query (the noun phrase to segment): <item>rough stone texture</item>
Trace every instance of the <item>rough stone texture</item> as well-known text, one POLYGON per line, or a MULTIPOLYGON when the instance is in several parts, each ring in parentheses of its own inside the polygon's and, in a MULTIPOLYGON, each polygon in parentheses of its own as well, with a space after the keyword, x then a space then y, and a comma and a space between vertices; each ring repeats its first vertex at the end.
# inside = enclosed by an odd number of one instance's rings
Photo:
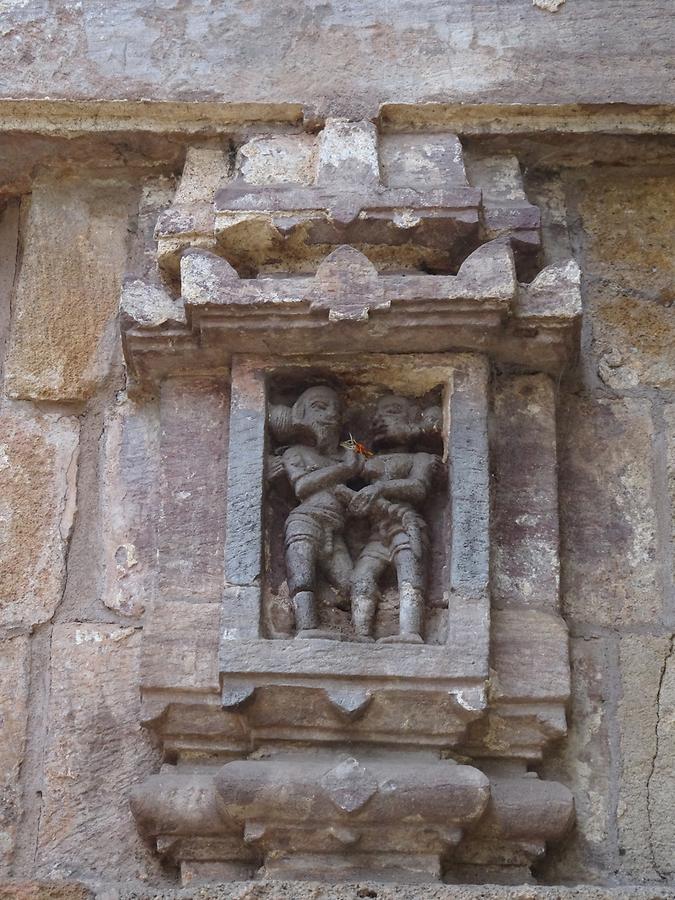
POLYGON ((285 136, 255 137, 240 147, 238 152, 237 171, 248 183, 257 184, 285 183, 290 182, 309 185, 314 180, 316 165, 316 139, 310 135, 300 134, 285 136))
POLYGON ((159 448, 159 416, 156 403, 137 403, 122 396, 106 422, 102 444, 102 533, 104 553, 104 577, 103 600, 105 605, 123 615, 135 618, 141 615, 152 593, 155 581, 156 533, 159 499, 157 495, 159 448))
POLYGON ((0 215, 0 377, 1 379, 4 366, 5 347, 7 342, 10 317, 11 302, 16 269, 16 261, 18 248, 19 226, 19 213, 20 207, 18 203, 12 203, 0 215))
POLYGON ((0 884, 0 900, 88 900, 95 896, 93 890, 83 884, 76 882, 34 881, 9 881, 0 884))
POLYGON ((672 877, 675 867, 675 830, 671 812, 674 781, 673 770, 673 755, 675 751, 675 675, 673 661, 673 637, 625 636, 621 640, 620 656, 621 668, 621 700, 619 708, 619 721, 621 732, 621 777, 617 815, 623 872, 634 880, 654 880, 672 877))
POLYGON ((46 743, 44 749, 44 779, 38 841, 37 868, 42 877, 105 877, 117 879, 145 877, 157 867, 138 838, 128 806, 128 794, 132 785, 155 769, 159 761, 140 725, 139 670, 140 633, 136 629, 105 624, 74 623, 55 626, 52 639, 51 681, 46 743))
POLYGON ((217 663, 220 620, 220 605, 215 603, 195 603, 172 601, 168 606, 166 602, 158 602, 148 615, 144 631, 142 666, 142 681, 144 689, 161 688, 174 688, 180 690, 217 690, 219 681, 217 663))
POLYGON ((377 0, 365 0, 357 5, 313 0, 300 8, 294 0, 283 0, 273 7, 244 4, 218 6, 205 0, 169 1, 148 9, 143 0, 129 0, 115 9, 58 0, 36 4, 12 3, 0 58, 0 94, 5 97, 44 97, 146 98, 242 102, 292 100, 332 114, 373 114, 380 102, 573 103, 667 103, 673 98, 668 72, 674 35, 670 0, 591 0, 564 3, 552 17, 526 0, 509 0, 506 15, 503 0, 457 0, 450 5, 444 0, 407 0, 385 7, 377 0))
POLYGON ((0 573, 0 624, 29 627, 51 618, 62 596, 65 574, 65 559, 75 511, 79 424, 76 419, 54 413, 39 414, 23 404, 7 402, 0 405, 0 551, 3 563, 0 573))
MULTIPOLYGON (((675 579, 675 404, 667 406, 664 412, 666 430, 666 459, 668 490, 670 503, 671 539, 671 550, 673 557, 671 567, 675 579)), ((666 542, 669 535, 664 535, 666 542)))
POLYGON ((661 877, 671 880, 675 871, 675 825, 672 814, 672 799, 675 794, 675 769, 673 762, 675 755, 675 661, 673 655, 673 640, 671 636, 665 657, 661 658, 662 665, 657 696, 656 744, 649 786, 649 803, 651 815, 651 842, 655 867, 661 877))
MULTIPOLYGON (((28 196, 35 171, 64 165, 81 176, 40 182, 22 204, 23 266, 9 335, 19 212, 14 202, 0 224, 0 357, 11 342, 9 392, 51 403, 0 407, 0 446, 14 448, 7 468, 0 450, 0 778, 14 784, 1 803, 27 802, 17 844, 15 873, 32 879, 40 789, 45 788, 38 857, 42 873, 91 881, 97 896, 298 900, 377 898, 381 900, 555 900, 672 898, 675 883, 673 597, 668 598, 675 503, 673 172, 672 115, 673 0, 440 0, 350 3, 171 0, 109 4, 71 0, 0 0, 0 97, 69 97, 44 101, 0 100, 0 192, 28 196), (436 134, 454 131, 468 153, 520 161, 526 191, 503 170, 505 189, 543 207, 543 263, 561 263, 574 254, 584 274, 585 327, 579 365, 554 386, 564 399, 559 425, 564 609, 572 627, 572 700, 568 711, 569 736, 537 770, 575 791, 577 826, 534 875, 547 883, 597 882, 593 887, 247 883, 175 889, 175 873, 150 870, 123 801, 130 785, 159 766, 139 731, 139 634, 101 621, 140 611, 147 594, 151 528, 133 526, 137 516, 153 518, 142 460, 150 440, 131 400, 114 400, 104 381, 114 352, 112 322, 124 257, 126 203, 113 190, 92 217, 67 194, 73 184, 143 182, 138 221, 133 221, 129 272, 152 283, 158 305, 150 319, 168 331, 185 312, 160 279, 178 274, 179 240, 160 275, 151 234, 158 211, 167 206, 190 143, 178 199, 186 209, 222 186, 232 170, 251 185, 312 181, 319 133, 326 115, 374 121, 383 102, 380 166, 385 184, 399 164, 421 190, 446 180, 412 151, 427 123, 436 134), (65 600, 60 606, 74 497, 77 424, 63 400, 94 400, 84 413, 78 512, 65 600), (27 632, 36 622, 27 749, 20 769, 27 632), (115 256, 122 264, 99 278, 81 271, 115 256), (77 536, 91 525, 91 562, 77 550, 77 536), (42 693, 51 644, 52 687, 42 693), (87 609, 91 622, 64 625, 87 609), (77 577, 84 563, 92 568, 91 580, 77 577), (581 379, 586 395, 568 395, 581 379), (93 588, 108 579, 103 600, 93 588), (151 872, 156 889, 138 881, 151 872), (120 572, 114 552, 125 546, 120 572)), ((193 463, 209 476, 198 482, 199 502, 189 507, 190 466, 165 474, 163 508, 176 522, 181 565, 165 579, 175 599, 150 606, 144 655, 146 717, 163 712, 164 694, 183 691, 185 732, 194 727, 196 698, 210 696, 214 720, 222 718, 216 658, 219 612, 215 587, 222 576, 221 514, 214 515, 224 478, 220 447, 193 463)), ((0 898, 86 898, 89 888, 69 881, 2 884, 0 898)), ((176 418, 176 431, 163 447, 190 450, 199 412, 186 405, 176 418)), ((8 849, 17 821, 0 805, 0 851, 8 849)), ((546 315, 547 294, 520 288, 519 299, 546 315)), ((217 337, 207 358, 227 366, 217 337)), ((515 451, 539 436, 524 431, 515 451)), ((164 526, 162 553, 171 545, 171 530, 164 526)), ((180 339, 175 341, 176 369, 182 364, 180 339)), ((241 712, 227 713, 234 729, 241 712)))
POLYGON ((151 283, 158 283, 160 278, 157 260, 157 250, 154 233, 158 215, 171 204, 176 192, 176 185, 174 177, 161 176, 157 178, 147 179, 142 186, 139 200, 137 217, 131 224, 132 234, 127 263, 127 271, 137 277, 142 277, 151 283))
POLYGON ((660 620, 663 612, 656 544, 656 522, 652 442, 653 428, 648 404, 638 400, 593 400, 570 396, 564 402, 561 410, 560 485, 563 609, 573 620, 615 627, 622 624, 649 623, 660 620))
POLYGON ((612 826, 612 800, 610 794, 612 779, 612 752, 610 744, 611 713, 608 706, 611 700, 610 674, 613 658, 611 642, 605 638, 572 638, 570 649, 572 694, 568 717, 568 736, 546 760, 541 770, 543 777, 561 782, 571 789, 575 797, 576 825, 569 840, 552 849, 541 873, 547 882, 557 882, 565 879, 565 873, 574 870, 580 879, 596 880, 601 872, 610 870, 616 863, 616 852, 610 834, 612 826))
POLYGON ((481 885, 437 885, 385 884, 377 882, 365 882, 335 885, 312 882, 247 882, 202 886, 196 885, 188 889, 155 891, 149 890, 121 890, 118 900, 360 900, 365 897, 380 900, 439 900, 658 900, 673 897, 668 888, 618 887, 607 888, 587 885, 568 887, 541 887, 532 885, 504 886, 491 884, 481 885))
POLYGON ((200 378, 168 379, 162 387, 160 405, 161 427, 161 502, 158 526, 158 589, 164 599, 174 600, 219 601, 223 585, 225 514, 225 490, 227 475, 227 451, 229 408, 229 387, 216 379, 200 378), (190 439, 198 430, 202 436, 199 442, 190 439))
POLYGON ((582 197, 580 207, 585 237, 582 267, 584 272, 588 313, 591 321, 593 364, 601 380, 614 389, 620 390, 642 386, 675 389, 675 315, 673 311, 675 268, 673 249, 675 242, 675 181, 674 177, 626 177, 618 180, 613 173, 612 178, 603 177, 581 182, 582 197))
POLYGON ((11 863, 17 829, 21 814, 21 805, 19 775, 24 756, 28 710, 29 668, 29 639, 23 635, 0 641, 0 685, 11 690, 0 689, 0 877, 6 877, 11 863))
POLYGON ((57 179, 45 178, 34 185, 23 240, 23 261, 18 276, 5 374, 6 392, 14 398, 50 400, 86 400, 105 377, 117 348, 115 320, 122 277, 126 265, 129 192, 125 183, 63 176, 57 179))
POLYGON ((500 606, 522 605, 556 612, 559 598, 558 517, 555 401, 553 382, 545 376, 521 376, 501 379, 496 386, 494 406, 496 419, 493 449, 493 463, 495 478, 495 520, 493 528, 493 604, 500 606))

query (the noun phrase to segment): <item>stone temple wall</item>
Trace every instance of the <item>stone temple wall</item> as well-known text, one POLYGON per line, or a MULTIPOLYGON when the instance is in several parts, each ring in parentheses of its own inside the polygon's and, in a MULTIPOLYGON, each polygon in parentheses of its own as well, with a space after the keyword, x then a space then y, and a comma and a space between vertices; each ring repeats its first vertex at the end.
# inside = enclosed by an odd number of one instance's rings
MULTIPOLYGON (((675 146, 672 135, 673 90, 665 75, 674 29, 669 3, 557 0, 461 1, 452 12, 446 3, 328 4, 235 5, 173 2, 147 4, 1 3, 0 100, 0 897, 170 897, 589 898, 670 897, 675 893, 675 608, 673 547, 675 508, 675 146), (547 591, 569 630, 570 689, 555 696, 567 725, 546 721, 539 749, 522 755, 530 772, 570 789, 575 821, 541 851, 505 864, 468 856, 433 886, 331 876, 319 881, 209 879, 133 819, 131 794, 156 773, 202 759, 188 724, 167 751, 168 711, 147 710, 153 689, 172 680, 192 696, 208 681, 219 625, 212 612, 223 581, 229 376, 204 372, 185 390, 164 389, 151 336, 141 350, 119 296, 130 295, 137 332, 163 327, 176 310, 147 312, 128 286, 141 282, 164 303, 178 303, 178 266, 186 248, 219 252, 246 278, 258 273, 313 276, 317 262, 305 246, 270 250, 260 220, 213 240, 213 197, 238 179, 262 195, 271 183, 310 184, 318 137, 336 121, 366 123, 382 146, 451 133, 468 187, 482 190, 481 238, 512 241, 520 285, 573 259, 581 270, 581 321, 560 365, 510 357, 500 332, 490 352, 490 483, 494 508, 491 583, 492 617, 529 611, 547 591), (554 526, 536 517, 540 494, 521 497, 511 453, 527 455, 547 443, 553 448, 551 477, 559 515, 554 526), (534 379, 535 403, 517 405, 518 379, 534 379), (499 506, 507 476, 517 489, 499 506), (209 430, 208 453, 195 437, 209 430)), ((443 247, 416 256, 415 241, 386 243, 387 252, 363 251, 379 272, 455 276, 474 248, 468 238, 444 270, 443 247)), ((335 159, 363 159, 357 132, 336 128, 335 159)), ((455 755, 461 765, 476 755, 467 743, 455 755)), ((345 178, 362 178, 356 162, 345 178)), ((489 691, 500 692, 493 667, 489 691)))

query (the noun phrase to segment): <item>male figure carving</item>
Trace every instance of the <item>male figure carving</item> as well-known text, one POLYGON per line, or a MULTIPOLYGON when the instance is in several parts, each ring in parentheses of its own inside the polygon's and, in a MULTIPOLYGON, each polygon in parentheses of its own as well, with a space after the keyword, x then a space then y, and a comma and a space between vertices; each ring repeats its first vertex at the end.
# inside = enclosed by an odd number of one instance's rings
POLYGON ((295 443, 283 452, 282 464, 299 503, 288 515, 285 525, 285 554, 288 585, 295 613, 297 635, 303 637, 336 637, 333 633, 320 630, 315 596, 318 570, 338 592, 344 593, 351 580, 353 565, 343 534, 347 505, 354 494, 344 483, 359 473, 361 462, 359 455, 339 446, 341 426, 341 408, 337 393, 328 386, 314 386, 303 392, 291 410, 291 423, 307 437, 308 445, 295 443))
POLYGON ((357 640, 365 641, 372 640, 372 632, 379 594, 379 581, 388 567, 392 565, 396 569, 399 597, 399 634, 382 640, 416 643, 422 643, 423 618, 426 581, 427 529, 424 519, 418 510, 425 500, 441 463, 438 456, 425 452, 410 452, 410 448, 421 430, 414 424, 416 410, 415 405, 404 396, 390 395, 380 398, 375 411, 373 447, 385 450, 363 463, 362 477, 371 483, 356 494, 349 505, 349 514, 369 517, 372 526, 370 535, 356 562, 351 583, 352 617, 357 640))

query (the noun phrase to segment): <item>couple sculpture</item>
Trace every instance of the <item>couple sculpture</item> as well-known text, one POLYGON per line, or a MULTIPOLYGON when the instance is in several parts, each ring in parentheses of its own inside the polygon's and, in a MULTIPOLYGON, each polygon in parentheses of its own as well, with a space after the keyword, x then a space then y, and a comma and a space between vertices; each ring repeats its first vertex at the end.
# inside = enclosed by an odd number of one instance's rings
POLYGON ((283 533, 287 579, 298 637, 336 638, 336 634, 320 628, 316 596, 318 576, 322 575, 337 592, 337 606, 351 610, 355 641, 372 641, 381 580, 390 566, 396 572, 399 600, 399 633, 381 640, 391 642, 422 643, 428 543, 427 526, 420 510, 443 468, 439 454, 417 449, 421 440, 439 428, 439 410, 433 407, 420 414, 416 404, 403 396, 391 394, 380 397, 373 415, 372 453, 353 440, 341 443, 343 418, 339 394, 330 386, 320 385, 306 389, 292 406, 271 406, 269 417, 270 432, 280 443, 292 438, 293 443, 281 450, 276 473, 286 475, 298 503, 287 516, 283 533), (345 538, 345 529, 357 519, 367 520, 365 543, 354 561, 345 538))

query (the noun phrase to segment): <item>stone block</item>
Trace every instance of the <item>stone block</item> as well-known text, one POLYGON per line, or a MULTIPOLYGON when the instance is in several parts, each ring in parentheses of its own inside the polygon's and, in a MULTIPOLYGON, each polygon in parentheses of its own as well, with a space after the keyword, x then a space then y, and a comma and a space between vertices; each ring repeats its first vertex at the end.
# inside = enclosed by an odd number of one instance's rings
POLYGON ((231 175, 231 164, 228 157, 220 147, 190 147, 187 151, 183 172, 172 205, 163 212, 157 220, 155 231, 157 242, 157 260, 160 268, 170 279, 178 276, 182 252, 189 246, 197 246, 208 249, 214 249, 213 228, 214 221, 213 202, 217 189, 227 182, 231 175))
POLYGON ((145 627, 141 670, 143 689, 174 689, 180 691, 217 691, 219 686, 218 669, 218 654, 220 623, 220 605, 216 603, 195 603, 175 601, 170 603, 158 602, 148 614, 145 627))
POLYGON ((0 642, 0 698, 0 876, 7 877, 12 860, 17 828, 21 818, 21 803, 19 775, 24 756, 26 737, 28 693, 29 689, 29 639, 25 636, 17 636, 0 642))
POLYGON ((52 413, 37 413, 22 404, 6 402, 0 406, 0 553, 3 563, 0 573, 0 624, 27 627, 50 620, 61 599, 65 576, 65 557, 75 514, 79 425, 75 418, 52 413))
POLYGON ((160 406, 161 428, 161 502, 158 530, 158 579, 160 596, 171 600, 220 601, 223 582, 229 404, 229 388, 224 382, 207 378, 176 378, 166 380, 162 387, 160 406))
POLYGON ((124 398, 108 413, 102 443, 101 477, 102 501, 102 532, 104 572, 103 603, 122 615, 136 618, 142 614, 154 587, 156 548, 156 532, 159 509, 158 487, 159 481, 159 412, 156 404, 149 402, 139 403, 124 398))
POLYGON ((527 174, 527 196, 541 211, 542 225, 542 254, 545 265, 549 265, 564 262, 574 256, 569 230, 568 215, 568 203, 564 180, 549 169, 544 173, 527 174))
POLYGON ((575 798, 576 826, 570 838, 558 847, 553 848, 541 874, 545 880, 556 883, 568 878, 595 880, 616 866, 616 849, 610 837, 612 830, 612 785, 614 779, 612 753, 610 742, 611 717, 608 705, 612 698, 611 669, 614 662, 614 651, 611 640, 606 638, 571 638, 570 643, 571 685, 567 738, 547 755, 540 771, 545 779, 561 782, 571 789, 575 798))
MULTIPOLYGON (((666 461, 667 471, 668 491, 670 502, 670 515, 672 546, 675 547, 675 404, 667 406, 664 411, 664 415, 666 430, 666 461)), ((675 554, 672 561, 673 569, 673 576, 675 579, 675 554)), ((667 541, 667 536, 663 536, 667 541)))
POLYGON ((482 884, 451 884, 439 885, 407 883, 390 883, 354 878, 348 883, 331 883, 312 881, 284 881, 280 880, 231 882, 215 882, 202 886, 195 884, 183 889, 167 889, 159 893, 155 890, 121 890, 118 900, 288 900, 352 900, 375 897, 379 900, 451 900, 672 900, 672 889, 668 887, 641 887, 636 885, 607 887, 592 885, 559 886, 482 884))
POLYGON ((329 118, 319 135, 317 151, 317 183, 323 185, 359 185, 364 187, 378 184, 380 180, 377 131, 373 123, 365 121, 353 122, 346 120, 329 118))
POLYGON ((449 417, 451 428, 448 443, 450 463, 450 492, 452 507, 451 550, 449 608, 457 601, 470 600, 477 602, 487 600, 489 588, 490 499, 487 421, 487 374, 483 365, 478 365, 469 377, 462 375, 456 376, 450 401, 449 417))
POLYGON ((496 384, 494 400, 493 459, 495 520, 493 530, 493 605, 497 607, 519 605, 555 612, 558 606, 559 590, 559 557, 555 395, 553 383, 547 376, 501 377, 496 384))
POLYGON ((672 816, 672 799, 675 782, 672 763, 675 750, 675 672, 673 661, 673 640, 671 636, 630 635, 622 637, 620 652, 621 676, 621 699, 619 707, 619 723, 621 738, 621 767, 617 814, 618 830, 624 876, 637 881, 671 878, 675 872, 675 829, 672 816))
POLYGON ((673 655, 673 639, 671 636, 665 657, 661 657, 662 665, 657 696, 656 751, 653 761, 653 767, 648 785, 648 794, 651 816, 651 843, 655 867, 661 878, 672 881, 675 874, 675 823, 672 800, 675 795, 675 767, 673 763, 675 759, 675 661, 673 655))
POLYGON ((569 697, 570 681, 566 625, 560 617, 534 610, 508 609, 494 612, 491 654, 491 663, 494 667, 491 689, 491 694, 494 700, 526 703, 538 700, 560 701, 564 705, 569 697))
MULTIPOLYGON (((372 121, 329 118, 316 138, 305 135, 283 135, 270 138, 255 138, 239 149, 238 177, 215 193, 215 231, 220 253, 243 275, 255 275, 265 271, 313 272, 330 251, 346 244, 366 252, 382 269, 427 268, 442 272, 457 266, 478 245, 480 190, 466 185, 459 141, 454 135, 433 135, 421 140, 414 136, 390 136, 380 156, 377 130, 372 121)), ((205 247, 207 219, 182 222, 172 213, 163 219, 163 231, 191 233, 191 245, 205 247)))
POLYGON ((242 360, 235 362, 232 375, 232 404, 230 424, 230 444, 228 454, 227 524, 225 556, 226 560, 226 579, 229 585, 257 585, 261 580, 263 527, 262 509, 264 488, 265 420, 266 402, 264 373, 242 360))
POLYGON ((380 139, 380 164, 384 183, 390 186, 409 186, 427 190, 431 188, 442 188, 448 185, 468 186, 463 156, 462 146, 457 136, 449 133, 433 134, 402 133, 404 134, 383 134, 380 139))
POLYGON ((314 181, 316 166, 316 137, 304 134, 254 137, 241 146, 238 152, 237 169, 246 182, 253 184, 291 183, 310 184, 314 181))
POLYGON ((672 310, 675 261, 672 248, 675 240, 675 179, 671 177, 649 177, 630 175, 620 179, 613 174, 583 183, 581 209, 584 236, 583 261, 588 312, 592 331, 593 364, 602 380, 610 387, 617 390, 642 386, 670 389, 675 388, 675 317, 672 310))
POLYGON ((661 589, 659 584, 656 539, 657 526, 654 505, 655 490, 652 463, 652 444, 653 430, 648 404, 637 400, 594 400, 570 396, 561 405, 560 482, 562 582, 563 607, 572 620, 612 627, 658 621, 662 615, 661 589))
POLYGON ((127 256, 128 219, 132 190, 124 183, 108 180, 62 177, 54 180, 42 180, 35 183, 23 237, 24 252, 15 295, 5 378, 6 392, 13 398, 51 400, 84 400, 91 396, 107 375, 117 347, 116 313, 127 256))
POLYGON ((130 789, 157 767, 159 760, 140 724, 139 675, 140 633, 134 629, 105 624, 72 623, 55 626, 52 639, 51 676, 42 796, 36 866, 41 877, 66 878, 76 872, 81 877, 114 879, 147 878, 156 866, 137 834, 128 804, 130 789))
MULTIPOLYGON (((531 257, 537 254, 541 245, 540 212, 538 208, 530 204, 525 193, 519 160, 511 154, 488 156, 469 152, 466 157, 466 166, 469 183, 482 188, 482 214, 484 232, 489 239, 509 235, 520 257, 524 250, 531 257)), ((530 267, 523 270, 523 275, 534 275, 538 267, 533 267, 530 258, 530 267)))
POLYGON ((212 204, 216 190, 230 177, 230 166, 227 158, 223 150, 217 147, 189 147, 187 153, 183 171, 180 182, 173 201, 175 206, 180 206, 197 203, 212 204))
POLYGON ((155 238, 155 229, 158 218, 173 202, 176 191, 175 179, 166 175, 145 180, 141 188, 135 227, 129 248, 127 271, 137 278, 142 278, 157 284, 161 280, 157 258, 157 244, 155 238))

